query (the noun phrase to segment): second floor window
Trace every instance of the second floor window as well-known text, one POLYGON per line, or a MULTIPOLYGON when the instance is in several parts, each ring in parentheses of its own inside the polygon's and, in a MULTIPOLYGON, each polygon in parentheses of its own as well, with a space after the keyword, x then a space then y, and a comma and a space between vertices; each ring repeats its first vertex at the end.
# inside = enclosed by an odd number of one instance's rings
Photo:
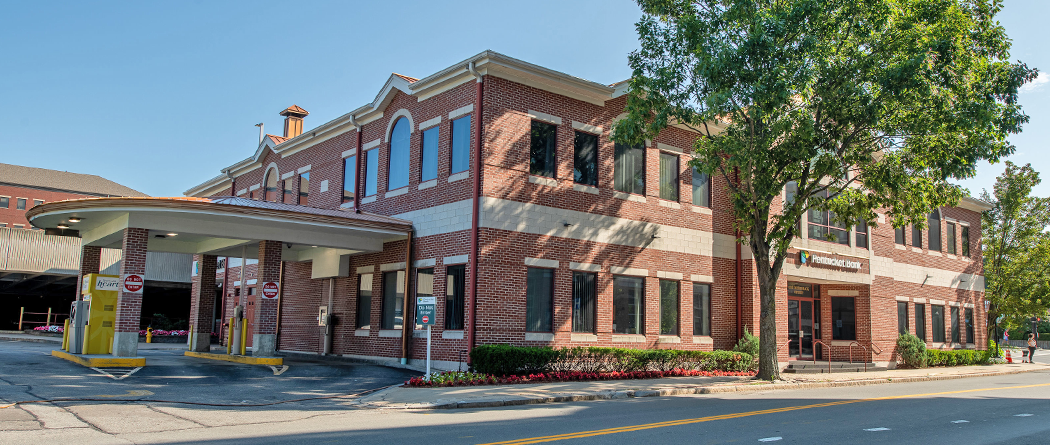
POLYGON ((431 180, 436 179, 437 175, 438 159, 438 150, 440 130, 438 125, 423 132, 422 133, 421 162, 420 182, 425 182, 431 180))
POLYGON ((294 204, 297 202, 297 198, 296 193, 294 187, 294 182, 293 178, 289 178, 282 181, 283 196, 281 202, 289 204, 294 204))
POLYGON ((614 165, 614 188, 618 191, 628 193, 645 195, 645 149, 644 145, 632 146, 616 143, 614 147, 615 154, 614 165))
POLYGON ((581 184, 593 186, 597 186, 597 172, 598 168, 597 151, 598 136, 592 134, 580 132, 575 132, 575 143, 574 168, 573 173, 575 182, 581 184))
POLYGON ((25 210, 26 208, 27 200, 24 198, 17 198, 16 203, 16 209, 19 210, 25 210))
POLYGON ((44 202, 45 201, 41 200, 34 199, 34 207, 37 206, 44 204, 44 202))
POLYGON ((961 242, 961 255, 968 257, 970 256, 969 226, 962 226, 960 234, 961 242))
POLYGON ((945 225, 946 233, 946 253, 951 254, 956 254, 956 225, 953 223, 949 223, 945 225))
POLYGON ((901 245, 906 245, 905 238, 905 227, 899 228, 894 228, 895 243, 901 245))
POLYGON ((345 203, 353 201, 354 197, 356 182, 356 155, 344 158, 343 175, 343 191, 342 202, 345 203))
POLYGON ((922 235, 922 231, 917 227, 913 225, 911 230, 912 234, 912 247, 923 248, 922 235))
POLYGON ((679 159, 677 155, 666 153, 660 153, 660 179, 659 177, 660 198, 665 200, 678 201, 679 197, 679 171, 678 167, 679 159))
POLYGON ((277 169, 270 169, 267 173, 265 181, 264 200, 272 202, 279 202, 278 195, 278 187, 279 175, 277 169))
POLYGON ((452 122, 451 155, 450 174, 453 174, 469 170, 471 127, 471 116, 467 115, 452 122))
MULTIPOLYGON (((694 167, 692 171, 692 200, 693 205, 711 208, 711 180, 710 175, 701 172, 694 167)), ((792 194, 792 200, 794 195, 792 194)))
POLYGON ((9 197, 0 197, 0 208, 4 208, 5 209, 9 208, 9 197))
POLYGON ((855 247, 860 248, 868 248, 868 226, 867 222, 863 221, 859 221, 856 227, 855 243, 855 247))
MULTIPOLYGON (((840 220, 834 212, 811 209, 809 212, 809 226, 808 230, 809 238, 827 241, 845 245, 849 245, 849 226, 840 220)), ((827 194, 826 190, 815 196, 826 198, 827 194)))
POLYGON ((940 214, 938 210, 934 210, 929 216, 928 233, 928 239, 929 237, 928 246, 929 250, 936 251, 942 251, 941 242, 941 235, 940 214))
POLYGON ((378 158, 379 150, 374 149, 365 152, 365 196, 372 196, 377 194, 378 180, 378 158))
POLYGON ((551 177, 555 177, 555 154, 557 126, 542 122, 532 121, 530 137, 530 174, 538 176, 551 177))
POLYGON ((388 185, 387 190, 393 190, 408 186, 409 182, 410 156, 410 137, 411 131, 409 121, 405 118, 401 118, 395 123, 390 135, 390 141, 388 165, 388 185))
POLYGON ((310 173, 306 172, 299 175, 299 194, 298 205, 309 205, 309 185, 310 173))

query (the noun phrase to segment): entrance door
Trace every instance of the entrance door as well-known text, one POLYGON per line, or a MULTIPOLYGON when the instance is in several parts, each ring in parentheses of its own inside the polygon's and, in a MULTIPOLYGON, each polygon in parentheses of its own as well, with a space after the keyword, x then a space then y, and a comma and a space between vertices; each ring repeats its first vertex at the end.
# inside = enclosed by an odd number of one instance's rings
POLYGON ((803 359, 813 359, 813 326, 814 304, 812 300, 804 299, 792 299, 788 299, 788 335, 789 339, 788 350, 789 356, 796 357, 803 359))

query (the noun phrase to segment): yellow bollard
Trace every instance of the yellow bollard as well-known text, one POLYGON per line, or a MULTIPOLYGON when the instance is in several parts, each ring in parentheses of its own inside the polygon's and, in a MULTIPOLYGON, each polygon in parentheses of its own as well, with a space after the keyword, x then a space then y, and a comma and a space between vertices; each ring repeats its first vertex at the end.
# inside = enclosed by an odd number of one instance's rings
POLYGON ((69 348, 69 326, 70 322, 68 318, 64 321, 63 336, 62 345, 62 349, 68 352, 69 348))
POLYGON ((21 307, 20 312, 18 328, 19 332, 23 330, 23 321, 24 311, 24 307, 21 307))
POLYGON ((234 329, 233 328, 234 323, 234 319, 235 318, 231 317, 228 326, 227 331, 228 329, 227 335, 227 354, 231 354, 233 350, 232 348, 234 339, 233 336, 234 329))
POLYGON ((240 355, 246 355, 246 349, 247 319, 242 319, 241 337, 240 342, 240 355))
POLYGON ((146 330, 146 343, 151 343, 152 337, 152 333, 153 329, 150 327, 149 326, 146 330))

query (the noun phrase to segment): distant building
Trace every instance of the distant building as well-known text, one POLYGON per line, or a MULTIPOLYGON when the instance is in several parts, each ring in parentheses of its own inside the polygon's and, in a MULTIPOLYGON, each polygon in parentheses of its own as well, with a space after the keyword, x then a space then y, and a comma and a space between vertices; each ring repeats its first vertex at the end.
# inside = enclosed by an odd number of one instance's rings
POLYGON ((143 193, 96 175, 84 174, 0 163, 0 227, 21 228, 32 228, 25 216, 25 212, 34 206, 48 202, 82 198, 148 196, 143 193))

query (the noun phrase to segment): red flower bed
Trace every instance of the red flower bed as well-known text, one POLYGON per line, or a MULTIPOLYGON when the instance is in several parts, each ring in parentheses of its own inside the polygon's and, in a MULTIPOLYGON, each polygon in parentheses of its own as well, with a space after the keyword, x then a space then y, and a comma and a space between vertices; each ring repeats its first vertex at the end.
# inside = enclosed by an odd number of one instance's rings
POLYGON ((552 382, 645 379, 668 377, 695 376, 754 376, 756 372, 708 371, 676 369, 668 371, 648 371, 593 373, 575 371, 571 372, 555 372, 521 375, 496 376, 484 374, 464 372, 445 372, 432 375, 430 380, 421 377, 416 377, 407 381, 404 386, 413 387, 441 387, 536 383, 548 383, 552 382))

